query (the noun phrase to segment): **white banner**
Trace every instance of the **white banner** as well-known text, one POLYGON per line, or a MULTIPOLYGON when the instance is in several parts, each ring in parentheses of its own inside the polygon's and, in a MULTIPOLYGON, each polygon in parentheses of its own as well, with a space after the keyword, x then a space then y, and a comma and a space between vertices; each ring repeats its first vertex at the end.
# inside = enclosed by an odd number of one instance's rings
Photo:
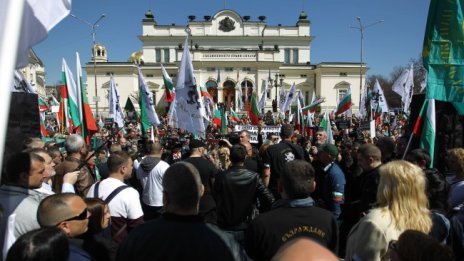
MULTIPOLYGON (((254 125, 235 125, 234 131, 239 131, 246 130, 250 132, 250 143, 258 143, 258 126, 254 125)), ((267 135, 270 133, 279 137, 278 143, 279 141, 280 143, 280 126, 263 126, 261 129, 262 137, 263 135, 263 140, 266 139, 267 135)))

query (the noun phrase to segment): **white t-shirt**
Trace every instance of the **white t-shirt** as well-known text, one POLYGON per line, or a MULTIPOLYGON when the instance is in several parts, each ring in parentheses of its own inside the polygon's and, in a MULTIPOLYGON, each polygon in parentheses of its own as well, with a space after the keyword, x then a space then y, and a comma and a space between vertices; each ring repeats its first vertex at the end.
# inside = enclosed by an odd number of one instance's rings
POLYGON ((163 206, 163 189, 162 182, 165 171, 169 168, 169 164, 162 160, 148 173, 146 172, 140 167, 138 168, 136 174, 142 185, 143 189, 142 202, 147 205, 158 207, 163 206))
MULTIPOLYGON (((110 213, 112 217, 120 217, 131 220, 134 220, 143 216, 143 213, 139 199, 139 194, 134 188, 130 187, 123 190, 118 194, 110 201, 109 206, 110 213)), ((126 184, 117 179, 109 177, 101 181, 99 187, 99 198, 104 200, 117 188, 126 184)), ((93 184, 88 192, 87 197, 94 197, 94 192, 95 184, 93 184)))

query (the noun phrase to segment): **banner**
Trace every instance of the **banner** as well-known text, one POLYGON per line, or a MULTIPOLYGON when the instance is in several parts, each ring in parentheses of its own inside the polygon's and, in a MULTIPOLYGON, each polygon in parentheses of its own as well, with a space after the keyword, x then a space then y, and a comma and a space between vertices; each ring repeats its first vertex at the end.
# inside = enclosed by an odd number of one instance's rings
MULTIPOLYGON (((250 132, 250 143, 258 143, 258 126, 252 125, 235 125, 234 129, 235 131, 239 131, 246 130, 250 132)), ((267 135, 270 133, 279 137, 279 143, 280 141, 280 126, 263 126, 261 129, 263 140, 266 139, 267 135)))

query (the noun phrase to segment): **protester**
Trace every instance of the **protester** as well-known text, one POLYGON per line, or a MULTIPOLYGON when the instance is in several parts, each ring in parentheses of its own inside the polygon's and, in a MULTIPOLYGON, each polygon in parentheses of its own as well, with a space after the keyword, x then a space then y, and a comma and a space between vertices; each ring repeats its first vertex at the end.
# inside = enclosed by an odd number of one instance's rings
POLYGON ((199 172, 193 165, 187 162, 178 162, 169 167, 163 178, 163 203, 165 211, 160 218, 144 224, 133 231, 120 247, 117 258, 118 261, 135 260, 225 260, 245 260, 239 246, 233 238, 212 225, 204 223, 199 215, 199 209, 200 199, 204 190, 199 172))
POLYGON ((428 202, 426 194, 426 180, 422 171, 420 168, 406 161, 392 161, 379 168, 380 180, 377 195, 378 208, 373 209, 359 222, 354 226, 349 235, 345 258, 347 260, 352 260, 357 258, 360 260, 381 260, 381 257, 385 255, 388 249, 388 243, 392 240, 397 240, 400 234, 408 229, 412 229, 423 232, 428 234, 431 231, 432 223, 430 212, 427 207, 428 202))
POLYGON ((48 261, 53 259, 55 261, 69 261, 69 244, 66 236, 61 229, 54 227, 49 227, 45 228, 30 231, 18 238, 9 250, 5 261, 48 261))

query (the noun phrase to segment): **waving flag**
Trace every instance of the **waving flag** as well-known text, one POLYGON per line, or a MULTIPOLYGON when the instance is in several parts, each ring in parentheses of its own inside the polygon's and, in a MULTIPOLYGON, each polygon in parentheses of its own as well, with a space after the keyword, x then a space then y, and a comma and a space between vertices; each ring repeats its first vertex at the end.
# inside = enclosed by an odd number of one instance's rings
POLYGON ((373 93, 376 95, 378 95, 378 101, 374 101, 374 105, 373 106, 374 108, 378 108, 379 107, 381 112, 385 112, 388 113, 389 109, 388 110, 388 105, 386 100, 382 89, 377 79, 374 85, 373 93))
POLYGON ((259 123, 259 119, 260 113, 256 99, 254 94, 252 94, 251 97, 251 105, 249 108, 248 112, 250 120, 253 125, 257 125, 259 123))
POLYGON ((335 115, 338 115, 343 113, 347 111, 351 108, 352 104, 351 93, 351 85, 343 98, 339 103, 336 110, 335 115))
POLYGON ((302 112, 304 115, 308 115, 309 113, 313 113, 315 112, 317 107, 322 103, 325 102, 325 98, 321 98, 319 99, 314 101, 309 105, 302 108, 302 112))
POLYGON ((266 97, 267 99, 268 86, 268 82, 267 80, 263 80, 262 83, 263 89, 260 100, 259 99, 259 104, 258 106, 260 110, 264 109, 265 105, 266 97))
POLYGON ((39 96, 38 98, 39 110, 40 112, 44 112, 49 110, 49 107, 47 102, 39 96))
POLYGON ((290 89, 290 90, 287 95, 284 103, 282 112, 284 112, 284 113, 290 110, 290 107, 296 97, 296 90, 295 83, 293 83, 290 89))
POLYGON ((110 88, 108 97, 109 111, 109 117, 114 119, 114 121, 117 125, 119 129, 124 127, 124 115, 121 107, 119 101, 120 97, 113 77, 111 74, 110 79, 110 88))
POLYGON ((414 84, 413 73, 414 75, 413 68, 413 64, 411 64, 409 68, 405 69, 394 83, 391 89, 402 97, 403 110, 405 113, 409 113, 409 108, 412 98, 412 96, 414 84))
POLYGON ((203 119, 206 118, 206 113, 201 101, 200 100, 200 94, 196 84, 190 52, 189 53, 188 37, 186 37, 184 44, 184 49, 176 83, 175 110, 176 127, 179 128, 184 129, 192 133, 201 137, 205 137, 205 125, 203 119))
POLYGON ((329 116, 326 110, 323 117, 323 118, 321 121, 320 127, 324 129, 324 130, 327 134, 327 142, 333 144, 334 144, 333 134, 332 130, 329 116))
POLYGON ((163 65, 161 63, 161 68, 163 76, 163 79, 166 91, 165 100, 165 101, 170 102, 172 102, 174 99, 174 94, 175 96, 174 90, 174 86, 172 81, 169 75, 163 65))
POLYGON ((146 83, 143 75, 139 67, 138 69, 139 91, 139 104, 141 113, 140 114, 140 119, 142 127, 142 132, 145 136, 149 128, 150 129, 152 125, 158 126, 160 123, 158 116, 154 108, 154 104, 152 94, 149 89, 146 83))
POLYGON ((76 51, 76 58, 77 80, 77 87, 80 104, 79 106, 80 110, 80 114, 81 118, 80 117, 81 125, 80 127, 81 131, 81 135, 85 138, 86 144, 90 145, 90 136, 98 131, 97 125, 89 104, 88 101, 86 88, 83 82, 82 76, 82 72, 79 55, 76 51))
POLYGON ((240 123, 240 118, 238 116, 232 108, 230 108, 230 116, 229 116, 231 120, 238 123, 239 121, 240 123))
POLYGON ((426 99, 423 105, 419 115, 414 126, 413 133, 415 137, 420 137, 419 147, 427 151, 430 157, 430 168, 433 168, 434 164, 435 147, 436 127, 435 101, 434 99, 433 99, 426 99))
POLYGON ((74 77, 66 62, 64 58, 62 60, 62 80, 65 84, 67 90, 69 107, 69 112, 71 116, 73 127, 76 128, 80 126, 81 124, 80 117, 79 102, 78 98, 79 96, 76 83, 75 82, 74 77))

